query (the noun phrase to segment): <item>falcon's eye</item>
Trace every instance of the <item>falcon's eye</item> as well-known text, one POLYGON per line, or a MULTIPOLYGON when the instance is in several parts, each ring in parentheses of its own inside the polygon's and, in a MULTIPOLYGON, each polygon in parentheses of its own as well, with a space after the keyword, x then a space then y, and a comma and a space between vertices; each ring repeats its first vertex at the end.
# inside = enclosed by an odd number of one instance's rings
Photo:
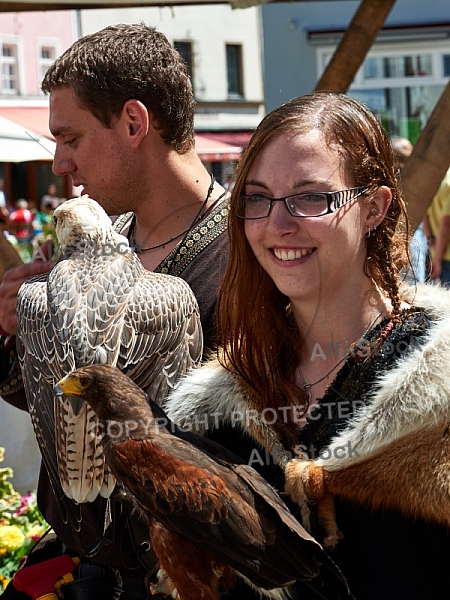
POLYGON ((87 387, 89 384, 89 379, 86 377, 81 377, 79 380, 80 383, 82 387, 87 387))

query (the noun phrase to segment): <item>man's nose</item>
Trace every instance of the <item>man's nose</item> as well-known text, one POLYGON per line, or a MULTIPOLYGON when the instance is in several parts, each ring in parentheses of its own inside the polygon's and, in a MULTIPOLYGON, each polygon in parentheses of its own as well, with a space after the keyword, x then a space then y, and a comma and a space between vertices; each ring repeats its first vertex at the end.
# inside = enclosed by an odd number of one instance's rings
POLYGON ((64 152, 58 144, 57 144, 52 166, 53 174, 61 176, 66 175, 70 175, 74 173, 76 168, 73 160, 66 156, 64 152))

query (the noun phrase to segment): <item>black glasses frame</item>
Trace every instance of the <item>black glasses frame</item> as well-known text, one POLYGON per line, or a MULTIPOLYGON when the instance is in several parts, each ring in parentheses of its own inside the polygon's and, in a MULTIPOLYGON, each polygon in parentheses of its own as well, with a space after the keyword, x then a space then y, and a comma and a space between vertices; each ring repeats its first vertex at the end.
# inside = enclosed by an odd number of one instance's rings
POLYGON ((327 205, 327 210, 317 215, 302 215, 294 214, 288 202, 290 198, 301 196, 302 193, 293 194, 285 197, 279 198, 266 197, 258 194, 252 195, 241 195, 240 200, 241 208, 245 211, 247 198, 254 198, 259 196, 270 202, 268 211, 266 215, 259 217, 251 217, 236 215, 238 218, 246 220, 254 220, 266 218, 270 215, 274 202, 283 202, 291 216, 298 218, 310 218, 321 217, 333 213, 351 201, 364 194, 370 189, 369 186, 360 186, 344 190, 329 192, 305 192, 304 195, 318 194, 322 194, 326 197, 327 205))

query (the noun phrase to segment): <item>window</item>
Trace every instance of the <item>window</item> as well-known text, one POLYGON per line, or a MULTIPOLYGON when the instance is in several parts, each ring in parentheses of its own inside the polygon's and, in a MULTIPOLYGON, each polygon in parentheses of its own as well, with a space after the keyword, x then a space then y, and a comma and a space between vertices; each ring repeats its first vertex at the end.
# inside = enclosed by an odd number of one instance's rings
POLYGON ((0 75, 0 93, 3 95, 19 95, 18 69, 17 46, 14 44, 3 43, 1 46, 0 63, 1 68, 0 75))
POLYGON ((52 65, 56 58, 57 54, 56 47, 52 45, 43 45, 39 48, 38 61, 38 72, 39 82, 42 81, 49 67, 52 65))
POLYGON ((443 73, 444 77, 450 77, 450 54, 444 54, 442 58, 443 60, 443 73))
POLYGON ((363 76, 365 80, 387 78, 416 77, 432 76, 432 58, 430 54, 423 55, 403 56, 384 56, 368 58, 364 63, 363 76))
POLYGON ((243 87, 242 64, 242 46, 235 44, 227 44, 226 47, 227 74, 228 84, 228 99, 243 99, 243 87))
MULTIPOLYGON (((391 136, 396 135, 408 138, 414 144, 419 136, 444 88, 450 75, 450 56, 444 45, 440 48, 430 42, 422 42, 419 48, 411 44, 402 43, 401 48, 398 44, 380 45, 369 53, 351 85, 347 94, 368 105, 377 116, 391 136)), ((319 51, 319 62, 324 70, 331 57, 333 52, 325 48, 319 51)))
POLYGON ((174 47, 180 54, 184 60, 187 66, 192 85, 194 88, 194 74, 193 51, 193 46, 192 42, 188 41, 174 41, 174 47))

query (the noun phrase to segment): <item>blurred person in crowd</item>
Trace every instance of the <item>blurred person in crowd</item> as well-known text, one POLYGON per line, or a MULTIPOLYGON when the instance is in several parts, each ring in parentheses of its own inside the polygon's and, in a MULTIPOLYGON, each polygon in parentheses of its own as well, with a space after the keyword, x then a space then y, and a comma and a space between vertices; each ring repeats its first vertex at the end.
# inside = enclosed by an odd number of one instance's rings
POLYGON ((57 190, 56 186, 54 184, 50 184, 47 189, 47 193, 42 196, 40 204, 41 208, 46 204, 51 204, 53 209, 57 208, 60 203, 60 198, 58 197, 57 190))
MULTIPOLYGON (((429 252, 427 237, 424 231, 424 224, 420 223, 414 232, 410 244, 410 250, 412 267, 407 272, 408 279, 413 282, 417 282, 424 283, 427 277, 429 252)), ((414 148, 412 143, 406 138, 396 136, 392 138, 391 142, 397 161, 398 166, 401 171, 407 159, 412 153, 414 148)))
POLYGON ((446 286, 450 287, 450 168, 446 174, 427 212, 425 227, 425 231, 427 236, 431 254, 431 278, 439 281, 446 286))
POLYGON ((8 228, 10 232, 15 236, 19 244, 26 245, 30 243, 34 236, 34 232, 33 223, 35 216, 29 208, 28 202, 24 199, 19 199, 15 204, 15 210, 9 215, 8 228))

